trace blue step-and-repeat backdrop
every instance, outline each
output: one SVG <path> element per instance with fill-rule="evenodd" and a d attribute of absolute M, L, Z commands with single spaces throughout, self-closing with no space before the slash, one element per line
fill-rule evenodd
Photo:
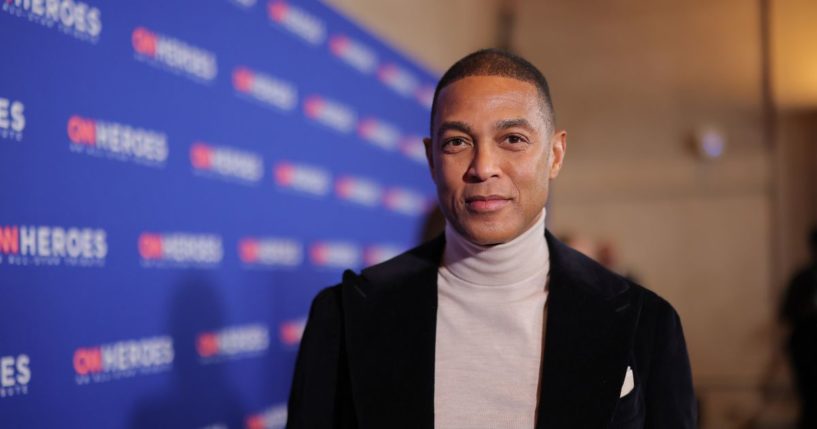
<path fill-rule="evenodd" d="M 158 1 L 66 0 L 0 0 L 0 395 L 0 428 L 283 428 L 292 370 L 310 301 L 320 288 L 339 282 L 342 269 L 368 266 L 415 245 L 434 196 L 422 148 L 436 77 L 322 3 L 315 1 L 247 0 Z"/>

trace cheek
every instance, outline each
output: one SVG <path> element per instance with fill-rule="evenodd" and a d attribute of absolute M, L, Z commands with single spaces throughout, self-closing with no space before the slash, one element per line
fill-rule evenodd
<path fill-rule="evenodd" d="M 549 173 L 548 165 L 546 159 L 541 159 L 536 162 L 531 162 L 518 165 L 515 170 L 516 185 L 520 192 L 524 194 L 523 197 L 527 200 L 537 200 L 545 197 L 542 195 L 547 189 L 549 181 L 548 177 Z"/>
<path fill-rule="evenodd" d="M 457 188 L 462 186 L 464 172 L 460 171 L 460 167 L 456 160 L 451 158 L 443 158 L 436 167 L 436 175 L 435 179 L 438 189 L 449 192 L 457 189 Z"/>

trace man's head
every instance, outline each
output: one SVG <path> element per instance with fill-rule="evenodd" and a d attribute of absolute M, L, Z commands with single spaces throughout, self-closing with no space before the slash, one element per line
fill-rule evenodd
<path fill-rule="evenodd" d="M 518 236 L 537 221 L 547 200 L 549 181 L 557 176 L 562 164 L 566 147 L 566 132 L 555 130 L 553 108 L 546 79 L 534 66 L 520 57 L 498 50 L 482 50 L 466 56 L 451 67 L 443 76 L 437 86 L 432 107 L 431 136 L 425 140 L 426 152 L 442 211 L 450 225 L 472 242 L 485 245 L 504 243 Z"/>

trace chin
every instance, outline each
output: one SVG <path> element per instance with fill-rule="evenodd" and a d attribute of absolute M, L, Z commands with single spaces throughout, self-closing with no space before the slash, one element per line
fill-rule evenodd
<path fill-rule="evenodd" d="M 500 244 L 513 240 L 515 237 L 513 229 L 506 226 L 480 224 L 476 225 L 472 224 L 468 225 L 464 225 L 465 237 L 470 241 L 476 244 L 486 246 Z"/>

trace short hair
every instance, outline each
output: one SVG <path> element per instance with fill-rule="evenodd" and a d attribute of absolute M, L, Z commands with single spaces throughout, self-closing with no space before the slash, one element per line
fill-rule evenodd
<path fill-rule="evenodd" d="M 539 94 L 545 121 L 548 130 L 553 130 L 555 122 L 555 114 L 547 80 L 541 72 L 532 64 L 524 58 L 504 50 L 493 48 L 489 48 L 474 52 L 464 57 L 451 66 L 443 75 L 436 86 L 432 103 L 430 125 L 432 137 L 434 132 L 433 124 L 437 109 L 437 100 L 442 89 L 457 81 L 470 76 L 498 76 L 510 78 L 533 84 Z"/>

